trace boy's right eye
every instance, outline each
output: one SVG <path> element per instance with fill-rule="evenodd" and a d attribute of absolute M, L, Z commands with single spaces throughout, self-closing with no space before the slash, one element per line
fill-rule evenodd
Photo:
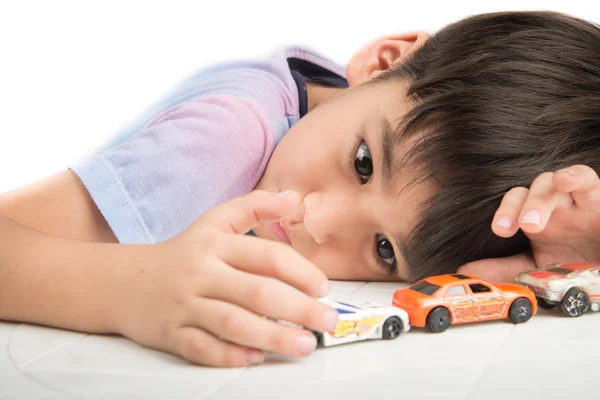
<path fill-rule="evenodd" d="M 355 155 L 354 164 L 355 169 L 358 174 L 361 178 L 363 184 L 369 181 L 373 173 L 373 166 L 372 157 L 369 149 L 366 142 L 362 141 L 358 147 Z"/>

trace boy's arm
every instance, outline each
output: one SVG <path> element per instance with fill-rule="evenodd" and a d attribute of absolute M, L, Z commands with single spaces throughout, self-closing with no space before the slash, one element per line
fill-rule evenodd
<path fill-rule="evenodd" d="M 8 217 L 14 221 L 38 231 L 61 237 L 90 242 L 118 242 L 106 221 L 94 203 L 88 192 L 76 174 L 70 170 L 66 170 L 43 180 L 0 195 L 0 216 Z"/>
<path fill-rule="evenodd" d="M 21 188 L 0 195 L 0 320 L 11 320 L 36 323 L 91 332 L 115 332 L 114 319 L 115 301 L 119 289 L 117 275 L 125 273 L 124 263 L 133 262 L 132 249 L 128 247 L 85 242 L 117 242 L 115 237 L 80 180 L 72 171 L 68 170 Z"/>
<path fill-rule="evenodd" d="M 119 301 L 123 299 L 126 282 L 130 282 L 132 277 L 126 275 L 136 268 L 128 267 L 141 262 L 141 246 L 86 242 L 57 237 L 31 229 L 0 214 L 0 320 L 10 320 L 34 323 L 88 332 L 105 333 L 117 333 L 117 312 L 120 308 Z"/>
<path fill-rule="evenodd" d="M 295 356 L 308 355 L 316 346 L 315 336 L 309 331 L 293 328 L 273 321 L 284 320 L 314 331 L 332 330 L 337 322 L 337 313 L 312 296 L 325 297 L 328 286 L 326 277 L 317 267 L 283 244 L 242 235 L 261 221 L 279 220 L 294 213 L 301 203 L 301 197 L 294 193 L 277 194 L 257 191 L 216 208 L 205 214 L 188 229 L 171 240 L 154 245 L 135 245 L 85 242 L 53 236 L 32 229 L 0 215 L 0 320 L 24 321 L 94 333 L 120 333 L 146 346 L 180 355 L 193 362 L 223 366 L 241 366 L 262 362 L 262 349 Z"/>

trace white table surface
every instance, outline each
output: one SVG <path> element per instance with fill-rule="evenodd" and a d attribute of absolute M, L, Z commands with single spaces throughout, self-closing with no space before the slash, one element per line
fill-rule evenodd
<path fill-rule="evenodd" d="M 0 323 L 0 399 L 254 399 L 449 399 L 600 399 L 600 381 L 598 375 L 600 360 L 600 313 L 590 313 L 575 319 L 563 317 L 555 310 L 541 310 L 528 323 L 517 325 L 502 321 L 450 327 L 445 333 L 432 334 L 420 329 L 414 329 L 393 341 L 372 341 L 322 349 L 301 360 L 269 355 L 265 364 L 251 368 L 221 369 L 194 366 L 176 357 L 146 349 L 122 337 L 89 335 L 24 324 Z M 388 283 L 333 282 L 330 298 L 356 302 L 368 301 L 389 304 L 394 289 L 404 285 Z"/>

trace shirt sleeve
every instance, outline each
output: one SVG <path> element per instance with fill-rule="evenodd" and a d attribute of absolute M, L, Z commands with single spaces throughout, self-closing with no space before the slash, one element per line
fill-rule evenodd
<path fill-rule="evenodd" d="M 230 95 L 213 95 L 177 105 L 164 111 L 152 120 L 145 128 L 122 143 L 76 163 L 70 167 L 80 178 L 120 243 L 150 244 L 169 239 L 184 230 L 205 211 L 252 190 L 262 175 L 273 149 L 273 123 L 257 103 L 247 99 Z"/>

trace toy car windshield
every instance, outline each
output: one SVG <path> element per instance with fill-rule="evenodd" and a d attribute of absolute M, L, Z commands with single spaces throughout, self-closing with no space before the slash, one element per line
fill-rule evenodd
<path fill-rule="evenodd" d="M 411 286 L 410 289 L 419 293 L 432 296 L 439 288 L 440 290 L 440 286 L 430 283 L 425 280 L 423 280 Z"/>
<path fill-rule="evenodd" d="M 555 267 L 551 268 L 548 268 L 547 271 L 563 275 L 568 275 L 574 271 L 573 269 L 561 267 Z"/>

